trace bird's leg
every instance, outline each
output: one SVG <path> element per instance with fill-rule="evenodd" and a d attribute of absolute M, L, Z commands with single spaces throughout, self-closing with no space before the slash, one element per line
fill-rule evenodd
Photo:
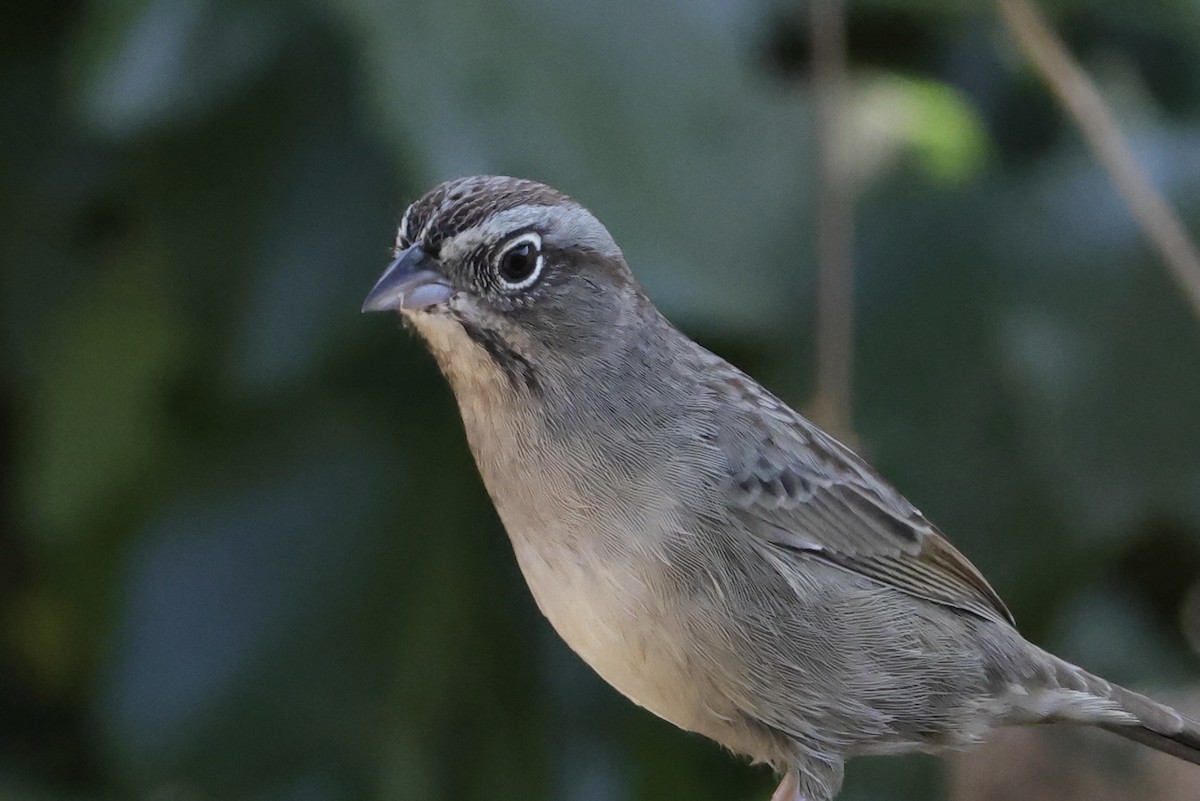
<path fill-rule="evenodd" d="M 772 796 L 771 801 L 806 801 L 805 797 L 800 792 L 795 772 L 790 769 L 785 775 Z"/>

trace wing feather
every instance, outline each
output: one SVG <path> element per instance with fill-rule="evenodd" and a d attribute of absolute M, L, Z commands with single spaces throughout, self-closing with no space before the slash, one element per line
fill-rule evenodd
<path fill-rule="evenodd" d="M 817 558 L 924 599 L 967 611 L 986 619 L 1012 625 L 1012 614 L 978 570 L 919 512 L 856 454 L 771 395 L 750 378 L 727 367 L 711 371 L 714 392 L 732 394 L 734 402 L 720 405 L 734 416 L 722 426 L 722 451 L 730 456 L 730 489 L 739 518 L 746 528 L 768 546 L 790 553 L 796 558 Z"/>

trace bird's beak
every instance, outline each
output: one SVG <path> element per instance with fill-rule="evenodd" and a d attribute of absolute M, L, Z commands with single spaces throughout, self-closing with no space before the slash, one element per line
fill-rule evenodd
<path fill-rule="evenodd" d="M 400 253 L 386 269 L 366 298 L 362 306 L 362 312 L 385 311 L 398 311 L 420 309 L 443 304 L 451 297 L 453 291 L 437 260 L 419 246 L 414 244 Z"/>

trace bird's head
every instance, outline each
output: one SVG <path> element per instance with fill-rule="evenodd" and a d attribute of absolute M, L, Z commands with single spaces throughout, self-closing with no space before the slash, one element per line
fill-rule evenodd
<path fill-rule="evenodd" d="M 557 190 L 537 182 L 506 177 L 478 176 L 443 182 L 408 207 L 398 231 L 393 260 L 365 300 L 362 311 L 399 311 L 427 341 L 444 369 L 451 373 L 459 356 L 477 357 L 479 348 L 514 381 L 536 381 L 537 367 L 559 357 L 580 358 L 613 342 L 615 330 L 633 323 L 646 302 L 609 232 L 588 210 Z"/>

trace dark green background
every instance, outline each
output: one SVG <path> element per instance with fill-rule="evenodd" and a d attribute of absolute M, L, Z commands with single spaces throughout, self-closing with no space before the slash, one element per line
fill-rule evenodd
<path fill-rule="evenodd" d="M 307 801 L 354 799 L 750 800 L 768 797 L 771 778 L 635 708 L 601 683 L 558 640 L 534 608 L 471 463 L 449 393 L 422 348 L 390 318 L 359 316 L 360 302 L 387 260 L 394 227 L 407 203 L 436 181 L 480 171 L 541 178 L 578 197 L 607 223 L 650 293 L 678 324 L 803 409 L 813 390 L 815 144 L 805 8 L 800 2 L 496 0 L 282 2 L 278 0 L 144 0 L 8 3 L 0 15 L 0 800 Z M 1200 622 L 1200 326 L 1106 180 L 986 4 L 865 0 L 850 3 L 850 52 L 858 194 L 856 424 L 862 450 L 990 576 L 1030 637 L 1116 680 L 1169 690 L 1195 682 Z M 1200 7 L 1186 0 L 1053 2 L 1052 20 L 1096 77 L 1151 176 L 1200 232 Z M 913 758 L 852 763 L 846 798 L 925 799 L 944 793 L 937 761 Z"/>

